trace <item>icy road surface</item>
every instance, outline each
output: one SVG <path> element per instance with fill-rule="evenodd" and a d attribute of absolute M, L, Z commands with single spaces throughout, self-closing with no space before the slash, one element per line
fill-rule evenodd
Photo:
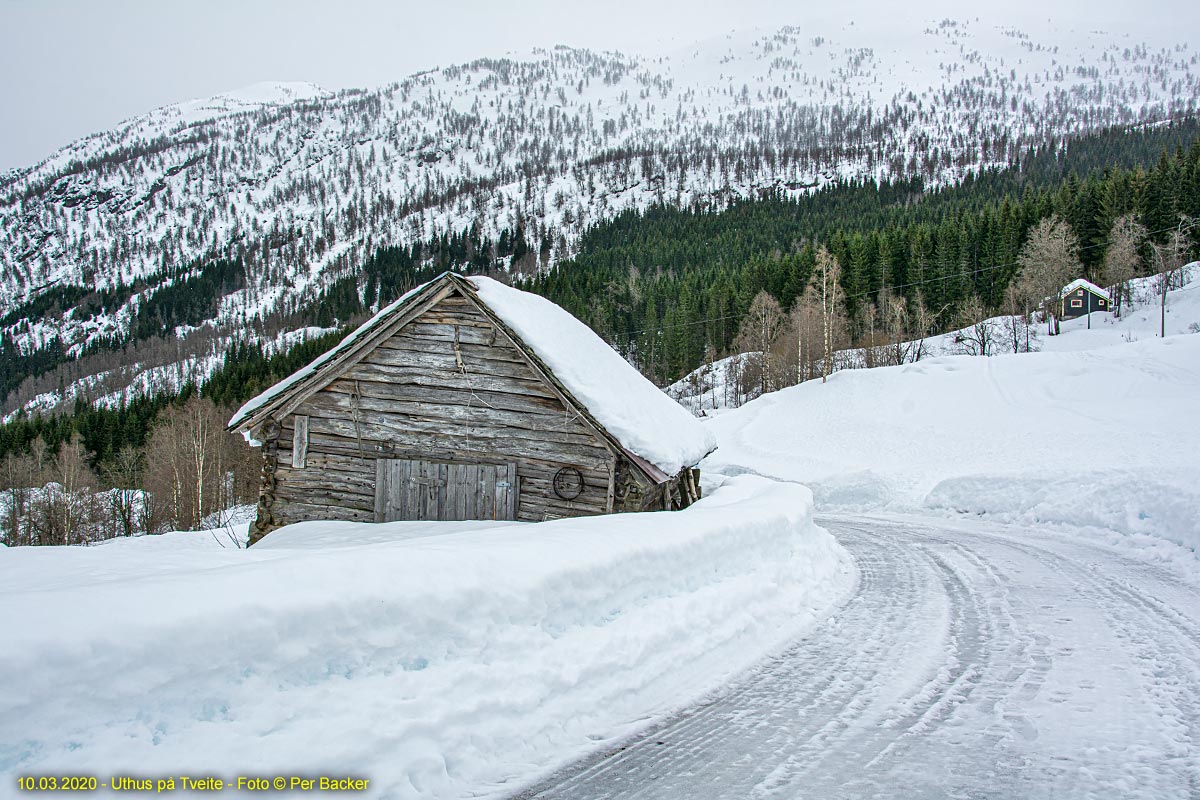
<path fill-rule="evenodd" d="M 1200 798 L 1200 587 L 1178 575 L 1076 538 L 975 522 L 839 516 L 821 521 L 853 553 L 862 574 L 857 592 L 823 624 L 718 696 L 527 791 L 520 798 L 893 798 L 1078 798 L 1093 797 Z"/>

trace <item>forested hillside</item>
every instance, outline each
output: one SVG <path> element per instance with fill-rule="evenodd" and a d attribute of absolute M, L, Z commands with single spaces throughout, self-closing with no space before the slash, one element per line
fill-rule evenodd
<path fill-rule="evenodd" d="M 38 164 L 0 174 L 0 413 L 66 411 L 77 399 L 114 406 L 148 393 L 178 392 L 211 376 L 234 341 L 251 342 L 271 353 L 345 324 L 414 275 L 451 267 L 529 276 L 593 257 L 606 221 L 655 209 L 712 214 L 747 203 L 799 201 L 820 190 L 826 216 L 863 215 L 848 182 L 871 181 L 899 193 L 954 186 L 972 174 L 1010 164 L 1067 137 L 1182 120 L 1197 112 L 1200 54 L 1166 30 L 1155 43 L 1137 42 L 1121 32 L 1084 31 L 1047 22 L 1027 31 L 974 19 L 899 22 L 883 36 L 855 25 L 737 32 L 654 57 L 561 48 L 442 66 L 379 87 L 330 92 L 310 84 L 267 84 L 157 109 L 67 145 Z M 815 223 L 763 231 L 738 258 L 794 252 L 797 240 L 830 229 Z M 663 379 L 676 370 L 658 355 L 630 352 Z M 1079 174 L 1109 159 L 1095 147 L 1091 163 L 1078 162 Z M 606 314 L 614 336 L 627 320 Z"/>
<path fill-rule="evenodd" d="M 1084 276 L 1106 285 L 1102 267 L 1114 220 L 1132 212 L 1158 242 L 1175 228 L 1180 215 L 1200 214 L 1200 126 L 1193 120 L 1173 128 L 1133 132 L 1110 132 L 1032 154 L 1007 169 L 982 173 L 955 186 L 922 193 L 920 182 L 852 182 L 828 187 L 798 201 L 775 198 L 737 203 L 723 213 L 663 207 L 621 215 L 611 223 L 597 226 L 584 235 L 579 255 L 530 284 L 583 319 L 659 383 L 671 382 L 699 364 L 707 348 L 719 355 L 728 353 L 753 298 L 764 289 L 787 310 L 810 284 L 818 246 L 826 246 L 839 261 L 850 340 L 856 343 L 885 312 L 883 296 L 898 296 L 933 311 L 930 330 L 943 330 L 959 317 L 963 304 L 976 299 L 984 312 L 999 309 L 1018 269 L 1018 257 L 1031 226 L 1054 213 L 1062 217 L 1077 237 Z"/>
<path fill-rule="evenodd" d="M 921 182 L 841 182 L 799 199 L 772 197 L 736 203 L 724 211 L 657 206 L 596 225 L 582 236 L 579 253 L 545 275 L 523 281 L 523 287 L 546 295 L 585 321 L 662 385 L 698 366 L 707 347 L 720 356 L 728 352 L 753 298 L 763 289 L 789 309 L 810 283 L 817 246 L 826 245 L 844 267 L 841 280 L 852 341 L 859 341 L 886 292 L 940 311 L 931 324 L 944 330 L 967 299 L 979 298 L 985 310 L 996 310 L 1018 267 L 1018 255 L 1031 225 L 1055 212 L 1063 217 L 1078 236 L 1085 275 L 1103 282 L 1100 272 L 1113 220 L 1132 211 L 1160 241 L 1181 215 L 1200 213 L 1200 123 L 1193 119 L 1175 125 L 1135 130 L 1116 130 L 1062 142 L 1026 155 L 1005 169 L 988 171 L 954 186 L 923 192 Z M 338 282 L 293 318 L 297 327 L 350 324 L 445 269 L 499 274 L 496 261 L 477 258 L 484 244 L 468 236 L 439 238 L 416 247 L 381 247 L 364 266 L 361 294 L 354 279 Z M 72 414 L 21 416 L 0 429 L 0 453 L 23 450 L 40 434 L 52 447 L 79 430 L 93 456 L 102 460 L 126 445 L 142 443 L 147 422 L 168 396 L 190 397 L 196 386 L 108 410 L 77 402 Z M 202 382 L 202 393 L 223 405 L 236 405 L 307 362 L 339 339 L 338 327 L 270 356 L 258 343 L 239 341 L 220 355 L 221 367 Z M 134 331 L 186 324 L 223 281 L 236 282 L 238 271 L 230 262 L 214 262 L 174 290 L 143 305 Z M 140 341 L 136 333 L 119 344 L 125 348 Z"/>
<path fill-rule="evenodd" d="M 158 524 L 195 525 L 210 511 L 254 497 L 254 455 L 220 431 L 229 410 L 333 346 L 351 323 L 445 269 L 489 273 L 515 281 L 558 302 L 584 320 L 661 386 L 729 352 L 767 351 L 771 343 L 757 338 L 758 324 L 773 312 L 773 338 L 787 314 L 793 325 L 811 324 L 818 263 L 838 265 L 835 346 L 870 346 L 885 327 L 889 334 L 923 336 L 969 323 L 1011 305 L 1029 243 L 1054 220 L 1073 237 L 1077 271 L 1105 286 L 1129 278 L 1111 273 L 1112 237 L 1122 219 L 1140 230 L 1133 245 L 1139 272 L 1154 270 L 1153 250 L 1179 232 L 1179 220 L 1200 215 L 1200 124 L 1190 119 L 1168 126 L 1112 130 L 1029 151 L 1003 169 L 988 169 L 955 185 L 926 190 L 920 180 L 836 182 L 803 197 L 787 197 L 775 192 L 717 209 L 698 203 L 683 209 L 659 204 L 594 225 L 581 237 L 577 254 L 527 279 L 505 270 L 506 259 L 523 256 L 529 246 L 521 233 L 491 243 L 474 231 L 442 236 L 418 245 L 381 247 L 366 261 L 361 275 L 337 280 L 307 305 L 280 321 L 299 332 L 270 346 L 250 335 L 211 351 L 212 369 L 113 403 L 93 404 L 79 397 L 70 412 L 18 413 L 0 428 L 0 483 L 10 491 L 9 508 L 25 508 L 26 538 L 9 543 L 57 543 L 86 531 L 149 529 Z M 173 282 L 148 294 L 125 332 L 90 346 L 115 358 L 162 340 L 155 331 L 195 324 L 246 276 L 241 262 L 225 258 L 178 271 Z M 165 454 L 183 451 L 199 440 L 239 477 L 232 485 L 213 476 L 155 484 L 191 468 L 155 462 Z M 72 506 L 53 493 L 18 496 L 18 489 L 47 482 L 106 490 L 90 505 Z M 79 297 L 63 293 L 48 302 L 72 305 L 76 313 L 100 313 L 127 288 Z M 791 383 L 811 376 L 821 352 L 788 354 Z M 7 379 L 29 366 L 7 340 L 0 349 Z M 760 368 L 761 389 L 783 384 Z M 42 353 L 69 363 L 72 357 L 59 349 Z M 137 490 L 138 504 L 116 489 Z"/>

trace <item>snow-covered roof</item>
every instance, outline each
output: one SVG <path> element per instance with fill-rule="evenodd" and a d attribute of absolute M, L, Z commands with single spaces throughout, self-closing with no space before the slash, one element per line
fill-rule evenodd
<path fill-rule="evenodd" d="M 1111 300 L 1110 296 L 1108 291 L 1083 278 L 1079 278 L 1062 288 L 1059 297 L 1065 297 L 1080 288 L 1083 288 L 1107 300 Z"/>
<path fill-rule="evenodd" d="M 546 298 L 506 286 L 490 278 L 475 276 L 467 278 L 446 273 L 428 284 L 421 285 L 380 311 L 330 351 L 245 404 L 230 420 L 229 428 L 245 427 L 244 434 L 250 437 L 247 421 L 328 365 L 397 314 L 401 308 L 434 284 L 451 280 L 474 295 L 542 361 L 571 396 L 627 451 L 670 475 L 697 463 L 716 447 L 715 439 L 704 425 L 641 374 L 580 320 Z"/>
<path fill-rule="evenodd" d="M 538 295 L 518 290 L 485 277 L 469 277 L 479 296 L 547 365 L 573 396 L 624 446 L 670 475 L 697 463 L 717 446 L 714 437 L 703 424 L 634 368 L 591 329 L 560 306 Z"/>

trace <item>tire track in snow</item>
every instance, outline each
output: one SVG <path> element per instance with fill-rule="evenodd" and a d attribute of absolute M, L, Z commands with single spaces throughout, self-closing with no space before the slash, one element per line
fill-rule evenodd
<path fill-rule="evenodd" d="M 835 771 L 825 763 L 829 755 L 853 749 L 871 757 L 895 745 L 897 738 L 915 734 L 947 715 L 972 691 L 979 669 L 975 657 L 982 652 L 980 614 L 961 575 L 939 556 L 904 542 L 878 540 L 873 533 L 846 533 L 874 541 L 874 546 L 854 550 L 860 573 L 859 592 L 819 630 L 780 655 L 723 696 L 646 732 L 637 743 L 616 748 L 551 788 L 530 790 L 521 797 L 596 797 L 629 798 L 691 796 L 769 796 L 813 775 Z M 891 675 L 897 664 L 916 664 L 898 685 Z M 596 784 L 606 785 L 602 794 L 592 794 Z M 778 755 L 777 759 L 761 759 L 763 752 Z M 714 780 L 720 787 L 719 795 L 712 794 Z M 702 782 L 690 787 L 693 776 Z"/>
<path fill-rule="evenodd" d="M 669 718 L 519 794 L 519 798 L 598 798 L 893 797 L 989 797 L 1190 796 L 1199 784 L 1196 727 L 1200 714 L 1200 624 L 1184 610 L 1200 593 L 1156 571 L 1082 543 L 1037 539 L 984 524 L 840 518 L 828 525 L 854 555 L 861 573 L 858 591 L 825 623 L 708 702 Z M 1110 694 L 1128 704 L 1128 719 L 1091 707 Z M 1126 658 L 1138 680 L 1119 670 L 1088 672 L 1089 659 L 1121 665 Z M 1114 747 L 1096 752 L 1089 744 L 1096 739 Z M 1107 726 L 1118 728 L 1116 739 L 1106 741 Z M 1167 587 L 1167 600 L 1155 595 L 1154 587 Z"/>
<path fill-rule="evenodd" d="M 1085 566 L 1063 558 L 1036 544 L 1008 542 L 1009 546 L 1019 547 L 1036 558 L 1094 601 L 1104 613 L 1113 631 L 1129 645 L 1129 652 L 1143 676 L 1142 688 L 1156 705 L 1161 723 L 1177 735 L 1176 746 L 1157 770 L 1144 770 L 1143 780 L 1152 785 L 1160 783 L 1158 772 L 1163 767 L 1176 774 L 1182 784 L 1191 785 L 1193 796 L 1200 797 L 1200 761 L 1195 757 L 1200 745 L 1200 626 L 1163 601 L 1126 580 L 1109 575 L 1101 564 L 1091 563 Z"/>

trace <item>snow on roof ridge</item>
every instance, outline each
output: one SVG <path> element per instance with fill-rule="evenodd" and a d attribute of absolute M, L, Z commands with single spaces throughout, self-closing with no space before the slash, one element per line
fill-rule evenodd
<path fill-rule="evenodd" d="M 1079 288 L 1085 288 L 1092 292 L 1100 295 L 1106 299 L 1111 299 L 1108 291 L 1083 278 L 1079 278 L 1064 286 L 1060 291 L 1060 298 Z"/>

